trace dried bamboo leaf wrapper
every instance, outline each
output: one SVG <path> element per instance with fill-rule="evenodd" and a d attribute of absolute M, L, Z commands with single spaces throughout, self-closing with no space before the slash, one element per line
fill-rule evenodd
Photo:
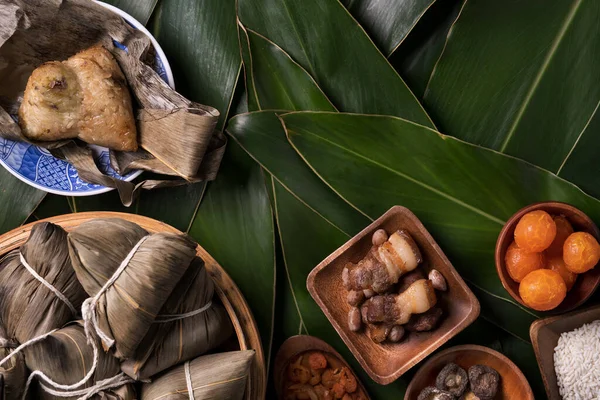
<path fill-rule="evenodd" d="M 214 299 L 214 284 L 201 259 L 196 257 L 190 267 L 173 293 L 162 309 L 160 315 L 147 335 L 138 348 L 136 356 L 122 363 L 122 370 L 134 379 L 143 380 L 149 378 L 171 367 L 199 356 L 217 347 L 227 340 L 233 334 L 233 328 L 228 314 L 224 307 Z M 197 312 L 197 314 L 174 320 L 167 321 L 177 315 L 181 316 Z"/>
<path fill-rule="evenodd" d="M 28 368 L 32 371 L 41 371 L 55 382 L 62 384 L 72 384 L 82 379 L 92 367 L 94 360 L 93 348 L 89 345 L 82 324 L 78 322 L 67 326 L 53 333 L 47 338 L 24 349 L 25 361 Z M 89 388 L 93 386 L 99 381 L 113 377 L 120 373 L 119 361 L 110 354 L 100 351 L 97 366 L 92 378 L 80 388 Z M 92 399 L 98 400 L 103 398 L 118 400 L 132 400 L 136 398 L 134 387 L 130 384 L 114 390 L 107 390 L 102 394 L 95 395 Z M 60 397 L 47 393 L 37 382 L 30 390 L 34 398 L 46 400 L 75 399 L 79 396 L 69 397 Z"/>
<path fill-rule="evenodd" d="M 66 232 L 59 226 L 49 223 L 39 223 L 34 226 L 26 243 L 6 255 L 0 262 L 0 313 L 6 331 L 7 339 L 15 339 L 20 343 L 24 343 L 33 338 L 55 329 L 76 318 L 82 303 L 87 295 L 78 281 L 70 260 Z M 32 269 L 43 279 L 64 296 L 71 306 L 61 299 L 32 274 L 21 262 L 20 253 Z"/>
<path fill-rule="evenodd" d="M 189 362 L 189 379 L 195 400 L 241 400 L 244 395 L 247 379 L 255 354 L 254 350 L 246 350 L 201 356 Z M 189 398 L 185 364 L 176 367 L 160 375 L 151 383 L 147 383 L 142 386 L 141 400 L 180 400 Z"/>
<path fill-rule="evenodd" d="M 22 354 L 16 354 L 0 368 L 0 375 L 2 375 L 4 381 L 3 388 L 3 400 L 21 400 L 21 398 L 28 374 L 24 359 Z M 11 354 L 12 348 L 6 347 L 0 347 L 0 360 Z"/>
<path fill-rule="evenodd" d="M 79 279 L 92 297 L 99 292 L 92 289 L 105 285 L 122 266 L 125 267 L 113 283 L 99 297 L 96 309 L 98 326 L 108 339 L 115 342 L 115 356 L 121 359 L 133 357 L 137 348 L 175 287 L 189 267 L 195 255 L 196 243 L 187 236 L 168 233 L 158 233 L 146 236 L 135 241 L 139 235 L 132 239 L 128 234 L 141 232 L 130 224 L 126 224 L 104 219 L 97 219 L 81 225 L 69 234 L 69 246 L 74 268 Z M 103 346 L 107 348 L 112 345 L 103 340 Z"/>

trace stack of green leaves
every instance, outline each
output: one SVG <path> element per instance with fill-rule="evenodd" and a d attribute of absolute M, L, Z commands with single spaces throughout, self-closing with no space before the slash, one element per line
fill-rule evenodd
<path fill-rule="evenodd" d="M 331 343 L 349 362 L 354 360 L 306 290 L 305 280 L 312 267 L 394 204 L 407 206 L 422 220 L 481 301 L 483 316 L 452 343 L 478 343 L 502 350 L 522 368 L 539 397 L 543 390 L 528 334 L 530 323 L 540 316 L 520 306 L 503 289 L 494 270 L 493 252 L 496 238 L 505 220 L 522 206 L 541 200 L 560 200 L 575 205 L 596 220 L 600 220 L 600 191 L 595 183 L 600 163 L 594 153 L 600 101 L 598 27 L 599 3 L 574 0 L 551 3 L 542 0 L 495 2 L 408 0 L 236 0 L 137 0 L 133 2 L 113 1 L 148 24 L 172 62 L 178 88 L 190 99 L 219 108 L 222 116 L 217 129 L 226 129 L 230 142 L 217 180 L 209 184 L 144 193 L 134 208 L 123 210 L 113 193 L 90 199 L 64 200 L 49 195 L 33 215 L 37 218 L 73 211 L 107 209 L 139 213 L 163 220 L 191 234 L 224 266 L 244 292 L 261 330 L 263 347 L 269 355 L 286 337 L 299 333 L 311 333 Z M 41 196 L 0 173 L 0 182 L 12 191 L 0 191 L 0 205 L 16 210 L 0 222 L 5 231 L 27 218 Z M 377 386 L 361 374 L 373 399 L 400 395 L 410 379 L 410 373 L 388 387 Z M 27 202 L 15 202 L 13 195 L 26 198 Z"/>

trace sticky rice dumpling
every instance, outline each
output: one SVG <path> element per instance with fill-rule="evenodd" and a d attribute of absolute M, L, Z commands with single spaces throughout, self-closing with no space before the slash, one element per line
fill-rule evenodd
<path fill-rule="evenodd" d="M 28 81 L 19 111 L 19 122 L 25 136 L 33 140 L 44 141 L 78 138 L 85 142 L 102 146 L 121 151 L 134 151 L 138 149 L 136 128 L 131 99 L 124 75 L 112 54 L 99 44 L 83 51 L 63 62 L 53 61 L 43 64 L 34 70 Z"/>
<path fill-rule="evenodd" d="M 189 394 L 187 382 L 189 378 L 195 399 L 218 399 L 241 400 L 244 395 L 248 375 L 255 354 L 253 350 L 247 350 L 207 355 L 199 357 L 182 365 L 175 367 L 152 380 L 154 382 L 143 384 L 141 394 L 141 400 L 175 400 L 191 398 Z"/>
<path fill-rule="evenodd" d="M 28 347 L 23 351 L 27 367 L 32 371 L 41 371 L 53 381 L 62 385 L 70 385 L 82 380 L 91 369 L 94 361 L 93 348 L 88 342 L 81 322 L 75 322 L 53 333 L 43 340 Z M 120 373 L 119 361 L 109 353 L 105 353 L 100 350 L 96 369 L 92 377 L 86 384 L 77 389 L 88 389 L 105 379 L 112 378 Z M 90 399 L 131 400 L 136 399 L 135 391 L 132 384 L 126 384 L 113 389 L 106 389 L 95 395 Z M 75 399 L 81 396 L 61 397 L 50 394 L 41 386 L 51 387 L 35 378 L 28 392 L 31 398 L 47 400 Z"/>
<path fill-rule="evenodd" d="M 22 354 L 16 354 L 0 368 L 0 374 L 3 378 L 3 400 L 21 400 L 22 395 L 28 375 L 24 359 Z M 10 354 L 13 348 L 5 347 L 0 347 L 0 359 L 3 359 Z"/>
<path fill-rule="evenodd" d="M 230 337 L 233 332 L 233 328 L 225 308 L 214 299 L 214 284 L 207 271 L 202 260 L 196 256 L 190 267 L 169 298 L 146 336 L 140 345 L 134 357 L 123 362 L 122 370 L 130 376 L 139 380 L 143 380 L 171 367 L 199 356 L 218 346 Z"/>
<path fill-rule="evenodd" d="M 4 364 L 0 368 L 0 374 L 3 380 L 2 391 L 0 398 L 4 400 L 21 400 L 22 395 L 28 375 L 24 359 L 22 353 L 17 353 Z M 6 335 L 4 328 L 0 326 L 0 356 L 0 360 L 2 360 L 10 354 L 18 345 L 18 344 L 5 339 Z"/>
<path fill-rule="evenodd" d="M 70 260 L 67 242 L 67 233 L 59 226 L 49 223 L 39 223 L 33 227 L 29 238 L 21 247 L 10 252 L 0 261 L 0 313 L 7 337 L 5 339 L 13 339 L 22 344 L 33 338 L 60 327 L 72 320 L 79 314 L 82 302 L 87 296 L 77 279 Z M 57 291 L 52 290 L 33 274 L 44 280 Z M 21 259 L 21 255 L 31 269 L 27 268 Z"/>
<path fill-rule="evenodd" d="M 138 346 L 146 334 L 175 287 L 190 265 L 195 255 L 196 244 L 186 235 L 163 233 L 150 234 L 135 224 L 119 219 L 96 219 L 81 225 L 69 234 L 68 239 L 72 262 L 78 278 L 87 293 L 95 300 L 95 316 L 91 317 L 98 323 L 96 333 L 100 334 L 104 348 L 108 349 L 114 345 L 115 356 L 121 359 L 133 357 Z"/>

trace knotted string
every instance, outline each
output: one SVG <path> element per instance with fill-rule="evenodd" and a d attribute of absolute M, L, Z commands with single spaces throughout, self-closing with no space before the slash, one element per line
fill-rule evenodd
<path fill-rule="evenodd" d="M 189 398 L 191 400 L 195 400 L 194 393 L 191 376 L 190 369 L 190 363 L 188 360 L 184 365 L 184 369 L 186 380 L 187 387 Z"/>
<path fill-rule="evenodd" d="M 172 314 L 158 315 L 153 323 L 165 323 L 183 319 L 197 315 L 204 312 L 209 309 L 212 305 L 212 300 L 207 303 L 207 304 L 200 308 L 183 314 Z"/>
<path fill-rule="evenodd" d="M 102 391 L 117 388 L 129 383 L 133 383 L 136 381 L 122 372 L 114 376 L 97 382 L 94 386 L 87 388 L 78 390 L 66 391 L 58 391 L 42 384 L 41 386 L 44 391 L 54 396 L 61 397 L 70 397 L 81 396 L 76 400 L 86 400 L 91 398 L 98 393 Z"/>
<path fill-rule="evenodd" d="M 55 329 L 47 333 L 31 339 L 24 343 L 19 346 L 4 358 L 0 362 L 0 366 L 4 365 L 8 361 L 14 356 L 30 345 L 34 344 L 43 340 L 58 330 L 59 329 Z M 6 347 L 10 342 L 6 339 L 3 338 L 2 341 L 3 345 L 1 347 Z"/>
<path fill-rule="evenodd" d="M 51 291 L 62 301 L 67 305 L 74 316 L 78 315 L 77 314 L 77 310 L 64 294 L 62 293 L 56 288 L 48 282 L 35 271 L 28 263 L 25 259 L 22 253 L 20 251 L 19 255 L 21 264 L 27 269 L 30 274 Z"/>
<path fill-rule="evenodd" d="M 37 370 L 32 372 L 27 380 L 22 400 L 26 399 L 27 394 L 30 384 L 36 376 L 52 387 L 65 391 L 72 391 L 85 384 L 94 374 L 99 361 L 99 351 L 93 332 L 110 348 L 114 343 L 114 339 L 109 338 L 98 325 L 96 307 L 101 296 L 111 287 L 126 268 L 133 257 L 141 245 L 149 236 L 145 236 L 135 245 L 112 276 L 94 297 L 86 299 L 82 306 L 82 315 L 84 322 L 84 330 L 88 343 L 93 347 L 93 363 L 88 373 L 79 381 L 73 384 L 67 385 L 63 385 L 55 382 L 41 371 Z M 91 388 L 81 389 L 86 391 L 86 395 L 79 399 L 87 399 L 87 393 L 91 390 L 95 390 L 99 391 L 109 388 L 103 386 L 99 390 L 96 386 L 101 382 L 105 386 L 115 384 L 120 381 L 117 374 L 116 376 L 99 382 L 99 383 Z M 42 339 L 36 338 L 31 340 L 40 341 L 51 334 L 44 334 Z M 8 357 L 16 353 L 16 349 Z M 19 347 L 22 347 L 29 342 Z"/>
<path fill-rule="evenodd" d="M 84 322 L 84 327 L 88 341 L 93 340 L 91 335 L 92 327 L 94 331 L 107 347 L 110 348 L 114 345 L 114 339 L 110 338 L 98 325 L 97 310 L 97 303 L 102 295 L 113 285 L 127 267 L 129 263 L 139 248 L 149 236 L 145 236 L 134 246 L 115 272 L 112 276 L 98 292 L 93 298 L 89 298 L 85 300 L 82 306 L 82 315 Z"/>

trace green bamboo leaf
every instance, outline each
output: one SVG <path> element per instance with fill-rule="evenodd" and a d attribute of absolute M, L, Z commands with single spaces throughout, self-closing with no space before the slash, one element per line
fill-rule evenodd
<path fill-rule="evenodd" d="M 290 140 L 304 158 L 333 189 L 371 218 L 377 217 L 393 205 L 401 204 L 409 208 L 421 219 L 467 281 L 503 301 L 516 312 L 527 312 L 506 294 L 496 274 L 493 255 L 497 236 L 504 223 L 515 211 L 528 204 L 543 200 L 555 200 L 568 202 L 585 211 L 594 219 L 600 218 L 600 202 L 584 193 L 572 184 L 528 163 L 442 135 L 425 127 L 394 117 L 325 113 L 291 113 L 281 116 Z M 509 319 L 496 321 L 502 328 L 513 329 L 512 313 L 503 312 L 496 317 Z"/>
<path fill-rule="evenodd" d="M 117 7 L 128 13 L 141 23 L 145 25 L 149 20 L 158 1 L 159 0 L 103 0 L 108 3 Z"/>
<path fill-rule="evenodd" d="M 284 50 L 313 77 L 337 108 L 351 112 L 372 113 L 396 115 L 430 126 L 434 125 L 410 90 L 376 47 L 360 26 L 338 0 L 306 0 L 302 1 L 286 0 L 239 0 L 238 5 L 239 18 L 244 26 L 271 40 Z"/>
<path fill-rule="evenodd" d="M 181 93 L 192 100 L 215 107 L 221 114 L 217 129 L 222 130 L 230 109 L 241 68 L 241 62 L 236 21 L 235 0 L 207 0 L 199 2 L 192 0 L 175 0 L 161 2 L 157 8 L 151 26 L 151 30 L 163 48 L 172 67 L 176 81 L 176 86 Z M 184 231 L 188 230 L 195 216 L 206 188 L 204 181 L 188 186 L 143 192 L 138 202 L 137 211 L 141 214 L 162 220 Z"/>
<path fill-rule="evenodd" d="M 425 89 L 435 65 L 444 47 L 448 33 L 452 25 L 456 20 L 465 0 L 446 0 L 435 2 L 428 10 L 397 49 L 389 56 L 389 60 L 418 98 L 422 99 Z"/>
<path fill-rule="evenodd" d="M 396 0 L 342 0 L 342 2 L 362 26 L 385 55 L 388 56 L 393 53 L 409 33 L 426 11 L 431 7 L 435 0 L 404 0 L 400 2 Z"/>
<path fill-rule="evenodd" d="M 450 33 L 446 47 L 433 73 L 425 94 L 425 104 L 443 132 L 526 160 L 556 173 L 581 144 L 589 140 L 597 144 L 594 131 L 587 129 L 600 101 L 600 82 L 597 78 L 600 64 L 600 2 L 579 0 L 552 2 L 534 0 L 498 2 L 467 2 Z M 600 165 L 595 158 L 585 160 L 589 167 L 598 170 Z M 575 183 L 591 185 L 593 182 L 576 179 Z"/>
<path fill-rule="evenodd" d="M 260 331 L 266 359 L 269 360 L 273 328 L 273 317 L 275 293 L 275 265 L 274 226 L 271 207 L 261 169 L 240 147 L 230 141 L 217 180 L 211 183 L 198 210 L 198 214 L 190 226 L 189 232 L 229 273 L 244 294 L 252 310 Z"/>
<path fill-rule="evenodd" d="M 68 197 L 52 194 L 46 194 L 46 195 L 33 212 L 28 219 L 27 223 L 36 221 L 58 215 L 67 214 L 73 212 L 72 197 Z"/>
<path fill-rule="evenodd" d="M 0 233 L 4 233 L 7 231 L 17 227 L 26 221 L 44 197 L 45 193 L 30 186 L 22 182 L 12 175 L 5 169 L 0 166 Z"/>
<path fill-rule="evenodd" d="M 263 36 L 249 29 L 245 29 L 241 32 L 241 40 L 247 40 L 249 52 L 248 58 L 244 62 L 247 69 L 246 76 L 251 85 L 258 109 L 305 110 L 313 110 L 336 111 L 334 107 L 310 75 L 286 53 L 278 46 Z"/>

